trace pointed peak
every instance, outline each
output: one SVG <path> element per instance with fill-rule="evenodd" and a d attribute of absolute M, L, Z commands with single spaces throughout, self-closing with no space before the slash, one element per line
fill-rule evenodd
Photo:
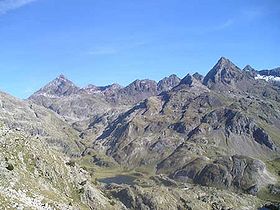
<path fill-rule="evenodd" d="M 227 58 L 222 56 L 219 60 L 221 62 L 225 61 L 229 61 L 229 59 L 227 59 Z"/>
<path fill-rule="evenodd" d="M 218 61 L 216 65 L 222 66 L 220 65 L 224 66 L 222 65 L 232 64 L 232 62 L 228 59 L 224 57 L 221 57 Z"/>
<path fill-rule="evenodd" d="M 197 72 L 192 75 L 195 79 L 196 79 L 200 81 L 203 81 L 204 76 L 200 74 Z"/>
<path fill-rule="evenodd" d="M 167 81 L 167 83 L 171 82 L 171 83 L 175 81 L 175 82 L 180 81 L 180 79 L 176 74 L 172 74 L 167 77 L 165 77 L 158 82 L 158 84 L 162 83 L 166 83 Z"/>
<path fill-rule="evenodd" d="M 131 92 L 139 91 L 143 92 L 147 91 L 154 90 L 157 88 L 157 84 L 156 81 L 147 79 L 144 79 L 140 80 L 138 79 L 134 81 L 125 87 L 124 90 L 129 90 Z"/>
<path fill-rule="evenodd" d="M 166 91 L 170 90 L 179 84 L 181 80 L 176 74 L 173 74 L 160 80 L 157 84 L 157 90 L 160 92 Z"/>
<path fill-rule="evenodd" d="M 243 69 L 243 71 L 255 71 L 255 69 L 249 65 L 246 65 Z"/>
<path fill-rule="evenodd" d="M 169 78 L 177 78 L 179 77 L 175 74 L 171 74 L 171 75 L 167 77 Z"/>
<path fill-rule="evenodd" d="M 190 74 L 188 74 L 181 80 L 180 85 L 182 85 L 182 84 L 190 86 L 190 87 L 200 83 L 201 85 L 201 80 L 198 79 L 194 76 Z"/>
<path fill-rule="evenodd" d="M 187 74 L 181 81 L 180 84 L 191 85 L 192 84 L 194 80 L 196 80 L 191 74 Z"/>
<path fill-rule="evenodd" d="M 56 78 L 62 79 L 66 79 L 65 75 L 61 74 Z"/>
<path fill-rule="evenodd" d="M 177 86 L 173 89 L 177 90 L 184 89 L 190 89 L 195 90 L 196 93 L 200 93 L 200 91 L 209 91 L 208 88 L 203 85 L 201 80 L 200 80 L 196 78 L 192 75 L 191 74 L 187 74 L 181 81 L 178 86 Z"/>
<path fill-rule="evenodd" d="M 53 80 L 43 87 L 40 90 L 33 94 L 34 95 L 41 95 L 49 97 L 56 97 L 65 96 L 77 93 L 80 89 L 80 88 L 75 85 L 72 81 L 68 80 L 65 76 L 61 74 Z"/>
<path fill-rule="evenodd" d="M 186 78 L 188 78 L 192 77 L 192 76 L 189 72 L 182 80 Z"/>
<path fill-rule="evenodd" d="M 216 73 L 224 69 L 228 70 L 229 71 L 240 71 L 242 70 L 238 68 L 240 67 L 238 67 L 232 62 L 228 59 L 224 57 L 221 57 L 215 65 L 210 71 L 212 73 L 216 72 Z"/>
<path fill-rule="evenodd" d="M 223 56 L 221 56 L 220 58 L 221 62 L 222 60 L 226 61 L 230 60 L 229 59 Z"/>
<path fill-rule="evenodd" d="M 69 80 L 65 75 L 61 74 L 57 77 L 56 76 L 56 80 L 55 78 L 54 81 L 67 82 L 71 83 L 73 82 Z"/>
<path fill-rule="evenodd" d="M 223 69 L 228 69 L 226 70 L 232 71 L 230 70 L 237 71 L 235 70 L 241 71 L 235 64 L 228 59 L 224 57 L 221 57 L 216 64 L 210 71 L 215 71 L 217 72 Z"/>
<path fill-rule="evenodd" d="M 210 88 L 216 84 L 222 84 L 227 86 L 232 85 L 236 81 L 242 78 L 242 72 L 240 68 L 238 67 L 228 59 L 224 57 L 221 57 L 217 63 L 208 73 L 204 78 L 203 80 L 203 84 Z"/>

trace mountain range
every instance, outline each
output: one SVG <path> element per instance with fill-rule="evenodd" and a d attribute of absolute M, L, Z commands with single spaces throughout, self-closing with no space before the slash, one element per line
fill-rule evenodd
<path fill-rule="evenodd" d="M 0 179 L 1 185 L 0 204 L 3 208 L 52 209 L 256 209 L 262 206 L 279 206 L 280 196 L 280 68 L 269 70 L 256 70 L 248 65 L 242 69 L 232 63 L 229 59 L 222 57 L 205 76 L 197 73 L 180 78 L 174 74 L 164 78 L 158 82 L 148 79 L 135 81 L 125 87 L 115 84 L 100 87 L 91 84 L 81 89 L 62 74 L 23 101 L 4 93 L 0 94 L 1 139 L 0 158 Z"/>

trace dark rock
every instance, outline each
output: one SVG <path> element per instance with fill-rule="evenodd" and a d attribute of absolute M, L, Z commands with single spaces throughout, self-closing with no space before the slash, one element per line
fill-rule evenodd
<path fill-rule="evenodd" d="M 257 185 L 255 185 L 251 187 L 246 191 L 250 194 L 256 196 L 259 190 L 259 186 Z"/>
<path fill-rule="evenodd" d="M 111 162 L 104 160 L 96 155 L 95 155 L 92 157 L 92 161 L 91 162 L 98 166 L 103 167 L 112 167 L 114 164 Z"/>
<path fill-rule="evenodd" d="M 8 164 L 6 168 L 7 170 L 12 171 L 14 170 L 14 168 L 13 164 L 9 163 Z"/>
<path fill-rule="evenodd" d="M 232 177 L 225 167 L 221 165 L 215 164 L 210 164 L 203 168 L 201 172 L 199 172 L 194 179 L 195 182 L 202 185 L 206 186 L 210 186 L 227 189 L 230 186 L 232 181 Z"/>
<path fill-rule="evenodd" d="M 246 65 L 243 70 L 244 71 L 253 72 L 257 71 L 249 65 Z"/>
<path fill-rule="evenodd" d="M 280 186 L 275 186 L 277 185 L 270 184 L 268 187 L 269 190 L 271 194 L 278 195 L 280 195 Z"/>
<path fill-rule="evenodd" d="M 200 74 L 197 72 L 192 75 L 192 76 L 199 81 L 201 81 L 202 82 L 204 78 L 204 76 Z"/>
<path fill-rule="evenodd" d="M 203 84 L 210 88 L 214 87 L 217 84 L 224 85 L 222 86 L 227 86 L 234 85 L 234 83 L 243 78 L 243 75 L 240 69 L 229 60 L 223 57 L 222 57 L 214 67 L 210 70 L 208 74 L 204 77 Z"/>
<path fill-rule="evenodd" d="M 224 127 L 225 131 L 225 135 L 227 138 L 230 137 L 231 133 L 233 133 L 239 135 L 249 135 L 251 136 L 253 140 L 262 145 L 264 145 L 271 150 L 276 151 L 277 149 L 276 145 L 275 144 L 267 133 L 254 122 L 253 119 L 248 117 L 244 115 L 239 111 L 234 110 L 230 109 L 217 109 L 204 116 L 202 120 L 202 123 L 206 123 L 210 125 L 214 129 L 220 129 Z"/>
<path fill-rule="evenodd" d="M 264 70 L 258 71 L 258 74 L 265 76 L 269 76 L 280 77 L 280 67 L 277 68 L 276 68 L 269 70 Z"/>
<path fill-rule="evenodd" d="M 199 158 L 189 163 L 181 169 L 177 170 L 171 177 L 182 181 L 187 181 L 190 179 L 196 183 L 201 185 L 215 187 L 224 189 L 228 189 L 230 188 L 245 192 L 254 195 L 256 195 L 262 182 L 262 174 L 264 171 L 265 166 L 263 162 L 247 157 L 238 155 L 230 157 L 226 156 L 218 158 L 211 163 L 206 159 Z"/>
<path fill-rule="evenodd" d="M 257 210 L 279 210 L 280 208 L 280 203 L 268 203 L 266 204 L 262 207 Z"/>
<path fill-rule="evenodd" d="M 126 207 L 130 209 L 135 208 L 136 205 L 135 196 L 131 189 L 129 188 L 124 188 L 119 191 L 115 192 L 112 193 L 112 195 L 120 200 Z"/>
<path fill-rule="evenodd" d="M 189 163 L 181 169 L 180 169 L 170 176 L 173 178 L 177 180 L 186 181 L 193 180 L 196 176 L 201 170 L 203 168 L 207 165 L 207 161 L 206 159 L 201 157 L 194 160 Z"/>
<path fill-rule="evenodd" d="M 188 74 L 181 80 L 180 85 L 185 85 L 189 87 L 192 87 L 198 84 L 200 84 L 200 81 L 196 79 L 196 78 L 189 74 Z"/>
<path fill-rule="evenodd" d="M 180 122 L 173 124 L 169 126 L 169 127 L 179 133 L 186 133 L 186 126 L 183 122 Z"/>
<path fill-rule="evenodd" d="M 167 77 L 166 77 L 158 82 L 157 86 L 157 90 L 160 92 L 171 90 L 171 89 L 179 84 L 181 80 L 178 76 L 174 74 Z"/>

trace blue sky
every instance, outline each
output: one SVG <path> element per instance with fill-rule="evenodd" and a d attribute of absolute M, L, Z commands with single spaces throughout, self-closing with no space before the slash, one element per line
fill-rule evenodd
<path fill-rule="evenodd" d="M 182 0 L 0 0 L 0 89 L 21 98 L 26 98 L 33 92 L 60 74 L 64 74 L 78 85 L 83 86 L 89 83 L 99 85 L 104 85 L 116 82 L 126 85 L 136 79 L 148 78 L 158 80 L 163 77 L 174 73 L 181 77 L 197 71 L 205 75 L 221 56 L 225 56 L 241 67 L 250 64 L 257 69 L 280 67 L 280 0 L 274 0 Z"/>

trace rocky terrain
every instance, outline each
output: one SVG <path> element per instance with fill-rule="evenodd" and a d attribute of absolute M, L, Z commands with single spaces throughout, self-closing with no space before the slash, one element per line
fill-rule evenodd
<path fill-rule="evenodd" d="M 257 209 L 263 206 L 267 209 L 278 208 L 280 200 L 280 89 L 278 81 L 279 69 L 257 71 L 249 65 L 241 69 L 223 56 L 205 76 L 196 73 L 192 75 L 188 74 L 181 79 L 174 74 L 157 82 L 152 80 L 136 80 L 125 87 L 115 84 L 102 87 L 91 85 L 81 88 L 62 75 L 43 87 L 24 101 L 15 98 L 5 93 L 0 93 L 0 115 L 1 119 L 0 134 L 1 145 L 0 150 L 0 180 L 1 184 L 0 205 L 2 209 L 214 209 Z"/>

